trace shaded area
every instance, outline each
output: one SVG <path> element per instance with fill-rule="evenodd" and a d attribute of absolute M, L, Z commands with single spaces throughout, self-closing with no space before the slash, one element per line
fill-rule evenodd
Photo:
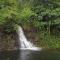
<path fill-rule="evenodd" d="M 14 32 L 8 33 L 4 32 L 3 28 L 0 27 L 0 51 L 9 50 L 14 50 L 18 49 L 19 45 L 18 42 L 17 38 L 18 40 L 18 36 L 16 32 Z"/>
<path fill-rule="evenodd" d="M 60 60 L 60 50 L 58 48 L 57 50 L 51 49 L 45 49 L 47 50 L 37 51 L 26 50 L 14 51 L 9 51 L 11 52 L 7 51 L 8 52 L 4 51 L 6 52 L 1 52 L 0 55 L 0 60 Z"/>

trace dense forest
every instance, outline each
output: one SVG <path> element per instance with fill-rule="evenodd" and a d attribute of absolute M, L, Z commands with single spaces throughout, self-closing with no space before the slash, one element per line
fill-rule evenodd
<path fill-rule="evenodd" d="M 27 38 L 31 38 L 31 41 L 35 44 L 40 47 L 51 48 L 60 48 L 60 0 L 0 0 L 0 32 L 4 32 L 6 34 L 10 34 L 14 32 L 14 34 L 17 30 L 17 26 L 19 25 L 22 26 L 24 30 L 27 37 Z M 4 37 L 5 41 L 6 41 L 6 40 Z M 29 35 L 30 33 L 30 37 Z"/>

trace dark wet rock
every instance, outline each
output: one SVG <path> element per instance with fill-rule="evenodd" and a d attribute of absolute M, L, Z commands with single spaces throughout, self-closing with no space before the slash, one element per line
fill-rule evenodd
<path fill-rule="evenodd" d="M 25 35 L 26 35 L 27 39 L 33 43 L 34 44 L 38 46 L 39 42 L 39 38 L 38 37 L 36 28 L 27 28 L 23 27 Z"/>
<path fill-rule="evenodd" d="M 17 33 L 13 33 L 7 34 L 3 32 L 0 31 L 0 51 L 9 50 L 14 50 L 18 49 L 18 45 L 19 47 L 18 42 Z"/>

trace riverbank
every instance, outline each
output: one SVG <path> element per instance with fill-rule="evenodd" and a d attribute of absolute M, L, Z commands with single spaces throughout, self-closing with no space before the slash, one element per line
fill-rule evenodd
<path fill-rule="evenodd" d="M 36 28 L 32 28 L 32 26 L 27 26 L 29 25 L 25 26 L 24 24 L 23 28 L 26 36 L 29 41 L 33 42 L 36 46 L 44 48 L 60 48 L 60 37 L 57 32 L 54 33 L 58 35 L 48 34 L 51 32 L 43 31 L 37 31 L 37 29 Z"/>

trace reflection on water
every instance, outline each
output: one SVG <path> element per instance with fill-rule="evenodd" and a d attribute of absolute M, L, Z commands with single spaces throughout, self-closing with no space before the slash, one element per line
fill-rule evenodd
<path fill-rule="evenodd" d="M 55 51 L 49 50 L 37 51 L 25 50 L 19 50 L 21 51 L 17 51 L 5 52 L 1 52 L 0 55 L 0 60 L 60 60 L 60 51 Z"/>

